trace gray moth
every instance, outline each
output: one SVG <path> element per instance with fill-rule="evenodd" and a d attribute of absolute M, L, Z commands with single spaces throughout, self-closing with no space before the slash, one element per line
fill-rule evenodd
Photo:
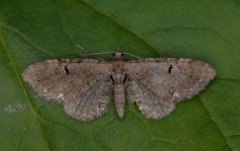
<path fill-rule="evenodd" d="M 206 63 L 201 61 L 183 58 L 142 58 L 130 61 L 124 61 L 124 54 L 121 52 L 115 52 L 113 61 L 107 62 L 96 59 L 55 59 L 38 62 L 28 66 L 22 74 L 23 79 L 27 82 L 38 95 L 48 101 L 53 101 L 63 105 L 64 111 L 73 118 L 82 121 L 89 121 L 101 116 L 106 112 L 110 100 L 113 92 L 113 98 L 117 114 L 121 118 L 124 116 L 126 100 L 135 103 L 145 118 L 150 119 L 159 119 L 167 115 L 174 110 L 176 103 L 189 99 L 203 90 L 206 85 L 214 78 L 216 72 L 213 67 Z"/>

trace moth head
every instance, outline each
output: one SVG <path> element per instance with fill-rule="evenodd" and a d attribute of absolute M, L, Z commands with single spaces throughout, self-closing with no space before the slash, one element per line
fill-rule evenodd
<path fill-rule="evenodd" d="M 114 59 L 115 60 L 123 60 L 124 54 L 124 53 L 120 51 L 117 51 L 113 53 Z"/>

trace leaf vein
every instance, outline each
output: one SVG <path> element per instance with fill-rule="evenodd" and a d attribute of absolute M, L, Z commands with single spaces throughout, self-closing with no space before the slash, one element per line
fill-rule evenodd
<path fill-rule="evenodd" d="M 116 19 L 111 16 L 113 15 L 109 14 L 108 14 L 95 6 L 91 5 L 91 4 L 84 0 L 80 0 L 89 7 L 94 10 L 98 13 L 106 17 L 110 20 L 117 24 L 119 26 L 123 28 L 127 31 L 131 33 L 137 37 L 153 50 L 158 54 L 161 56 L 165 56 L 163 52 L 160 52 L 156 50 L 157 49 L 153 47 L 150 42 L 145 39 L 147 38 L 144 38 L 144 36 L 136 32 L 128 26 L 127 25 L 122 23 Z"/>
<path fill-rule="evenodd" d="M 52 123 L 50 124 L 54 124 L 60 126 L 65 129 L 69 131 L 73 134 L 85 139 L 86 139 L 91 142 L 95 144 L 102 149 L 106 151 L 111 151 L 111 149 L 107 146 L 95 138 L 88 136 L 85 134 L 81 133 L 78 131 L 76 131 L 76 130 L 66 126 L 60 123 L 52 121 L 50 121 L 42 117 L 41 118 L 47 122 Z"/>
<path fill-rule="evenodd" d="M 194 27 L 184 26 L 171 26 L 173 27 L 169 27 L 157 29 L 148 33 L 148 34 L 152 34 L 158 32 L 163 32 L 161 31 L 166 32 L 164 31 L 179 30 L 183 29 L 186 30 L 194 30 L 205 31 L 211 33 L 212 33 L 223 40 L 224 41 L 229 44 L 233 46 L 235 45 L 232 42 L 225 38 L 220 34 L 216 31 L 210 28 L 204 27 L 196 27 L 192 26 Z"/>
<path fill-rule="evenodd" d="M 27 128 L 25 127 L 23 130 L 23 131 L 20 137 L 19 138 L 18 142 L 17 142 L 14 150 L 17 151 L 22 140 Z"/>
<path fill-rule="evenodd" d="M 230 144 L 227 139 L 227 135 L 226 137 L 223 132 L 220 127 L 219 127 L 217 123 L 211 115 L 211 114 L 208 109 L 205 105 L 200 96 L 198 96 L 199 99 L 202 105 L 206 111 L 209 116 L 211 120 L 214 124 L 221 134 L 224 140 L 229 148 L 229 149 L 233 150 L 230 145 Z"/>
<path fill-rule="evenodd" d="M 17 29 L 13 29 L 13 28 L 1 25 L 0 26 L 1 28 L 6 29 L 15 33 L 21 37 L 21 38 L 31 46 L 35 48 L 44 54 L 48 55 L 46 56 L 51 56 L 49 53 L 43 50 L 28 40 L 27 39 L 27 38 L 20 33 Z"/>

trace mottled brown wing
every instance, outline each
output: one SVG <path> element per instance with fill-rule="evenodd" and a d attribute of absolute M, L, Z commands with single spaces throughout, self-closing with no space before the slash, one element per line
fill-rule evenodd
<path fill-rule="evenodd" d="M 196 61 L 189 59 L 176 59 L 172 58 L 164 59 L 158 58 L 154 59 L 148 58 L 150 59 L 141 59 L 134 61 L 125 63 L 125 68 L 127 76 L 126 86 L 126 90 L 127 96 L 129 100 L 136 103 L 139 109 L 144 116 L 149 119 L 158 119 L 163 117 L 173 111 L 177 102 L 183 101 L 191 98 L 198 93 L 214 78 L 215 74 L 215 70 L 211 66 L 206 63 L 200 61 Z"/>
<path fill-rule="evenodd" d="M 100 116 L 106 111 L 106 107 L 109 101 L 111 95 L 111 91 L 112 83 L 110 77 L 111 64 L 106 63 L 95 59 L 86 59 L 82 60 L 78 59 L 71 60 L 67 59 L 62 59 L 60 60 L 49 60 L 36 63 L 31 65 L 23 72 L 22 76 L 24 80 L 30 85 L 37 94 L 47 100 L 52 101 L 63 104 L 65 112 L 72 117 L 79 120 L 84 121 L 88 121 Z"/>

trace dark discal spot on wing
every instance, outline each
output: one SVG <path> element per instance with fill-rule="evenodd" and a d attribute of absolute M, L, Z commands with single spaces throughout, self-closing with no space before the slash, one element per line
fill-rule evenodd
<path fill-rule="evenodd" d="M 99 60 L 91 59 L 84 59 L 86 60 L 78 59 L 54 59 L 40 62 L 30 65 L 22 74 L 23 78 L 33 89 L 38 95 L 49 101 L 54 101 L 63 105 L 66 113 L 72 117 L 81 121 L 88 121 L 100 116 L 104 114 L 111 95 L 111 90 L 112 84 L 110 80 L 111 65 L 104 62 L 99 62 Z"/>
<path fill-rule="evenodd" d="M 171 71 L 173 67 L 170 63 L 170 65 L 168 69 L 168 73 L 171 74 Z"/>

